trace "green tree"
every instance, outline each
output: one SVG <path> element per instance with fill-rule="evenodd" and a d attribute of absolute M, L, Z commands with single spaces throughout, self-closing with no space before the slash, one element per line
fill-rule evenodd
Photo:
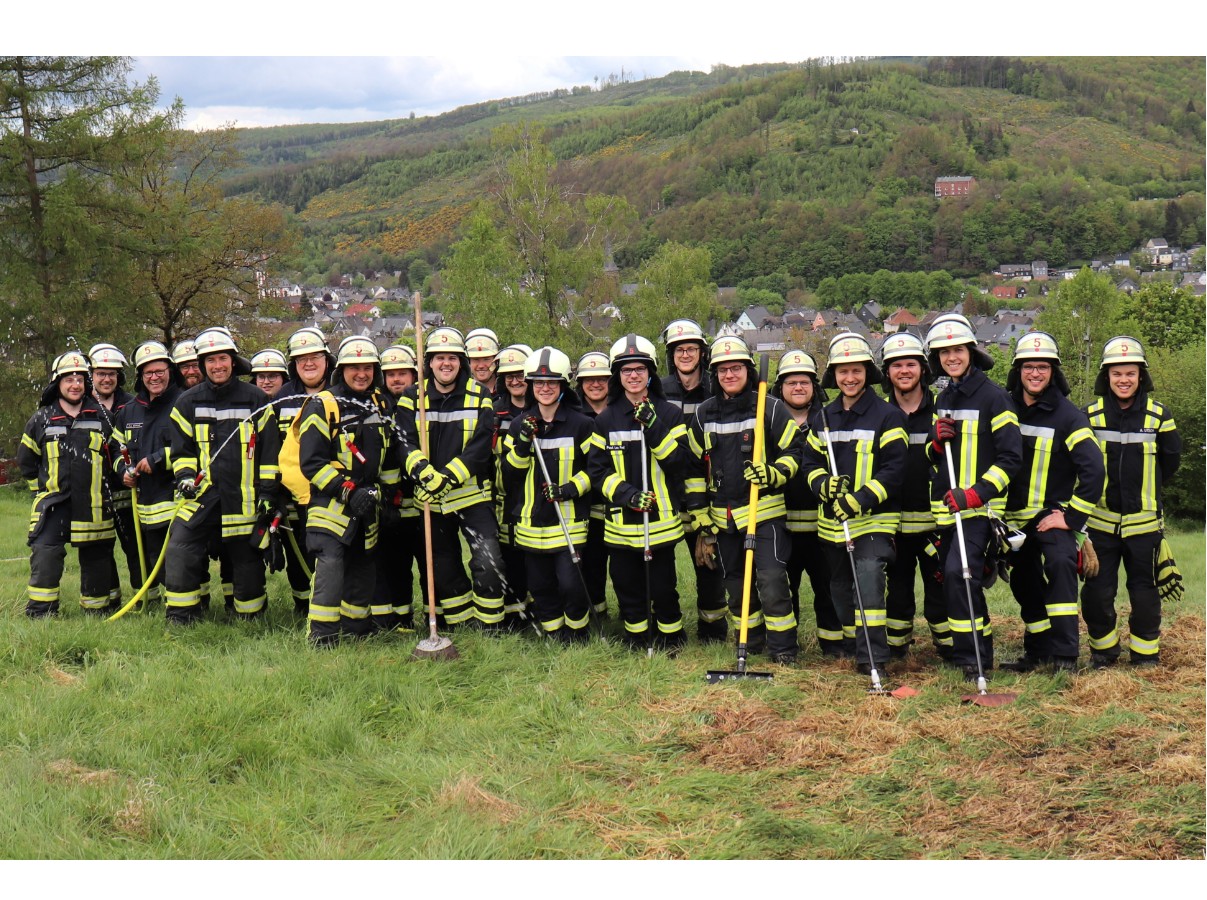
<path fill-rule="evenodd" d="M 535 339 L 534 323 L 540 323 L 542 311 L 536 298 L 521 286 L 522 269 L 519 259 L 484 207 L 479 207 L 464 223 L 459 240 L 452 245 L 441 273 L 441 307 L 447 322 L 465 330 L 481 326 L 491 327 L 506 341 L 531 341 Z"/>
<path fill-rule="evenodd" d="M 1204 500 L 1207 493 L 1204 398 L 1207 394 L 1207 368 L 1203 366 L 1204 344 L 1201 336 L 1193 344 L 1173 349 L 1157 348 L 1146 353 L 1155 388 L 1155 396 L 1171 409 L 1183 443 L 1183 451 L 1178 472 L 1163 488 L 1168 515 L 1195 521 L 1201 527 L 1205 512 Z"/>
<path fill-rule="evenodd" d="M 112 189 L 112 169 L 138 150 L 143 133 L 169 127 L 165 117 L 153 111 L 158 92 L 153 81 L 141 86 L 127 83 L 131 62 L 121 57 L 0 57 L 0 297 L 1 342 L 0 390 L 4 396 L 3 433 L 18 432 L 52 359 L 74 341 L 86 349 L 93 336 L 117 337 L 134 317 L 129 292 L 122 289 L 129 272 L 129 260 L 116 244 L 125 199 Z"/>
<path fill-rule="evenodd" d="M 1149 282 L 1123 301 L 1122 308 L 1125 316 L 1137 323 L 1138 337 L 1149 347 L 1177 348 L 1201 342 L 1207 325 L 1207 306 L 1202 297 L 1196 297 L 1189 287 L 1175 287 L 1169 282 Z"/>
<path fill-rule="evenodd" d="M 239 164 L 235 128 L 194 131 L 181 128 L 185 110 L 179 99 L 167 114 L 172 128 L 144 134 L 139 152 L 113 168 L 113 188 L 126 199 L 128 213 L 117 236 L 130 262 L 128 293 L 139 301 L 139 324 L 153 328 L 153 336 L 170 343 L 214 325 L 227 324 L 248 338 L 254 338 L 254 323 L 261 306 L 261 284 L 284 254 L 292 249 L 297 238 L 280 207 L 265 204 L 252 197 L 225 197 L 220 183 Z"/>
<path fill-rule="evenodd" d="M 709 320 L 726 315 L 716 300 L 716 286 L 710 281 L 711 255 L 705 247 L 691 248 L 675 242 L 667 242 L 658 248 L 654 255 L 640 265 L 636 273 L 637 288 L 633 294 L 620 299 L 621 321 L 613 325 L 614 336 L 632 332 L 646 337 L 656 342 L 661 330 L 674 318 L 692 318 L 707 329 Z"/>
<path fill-rule="evenodd" d="M 554 344 L 573 356 L 595 341 L 585 322 L 585 295 L 591 282 L 603 276 L 604 246 L 615 246 L 632 229 L 636 214 L 623 198 L 581 192 L 559 180 L 553 155 L 543 138 L 543 128 L 526 121 L 498 128 L 491 135 L 496 181 L 492 196 L 500 228 L 519 263 L 522 288 L 537 300 L 542 314 L 528 327 L 534 342 Z"/>
<path fill-rule="evenodd" d="M 1120 294 L 1109 276 L 1092 272 L 1087 266 L 1072 279 L 1061 282 L 1050 294 L 1044 310 L 1036 320 L 1036 327 L 1053 335 L 1061 352 L 1062 368 L 1072 388 L 1071 399 L 1079 405 L 1084 405 L 1090 398 L 1104 342 L 1116 334 L 1121 312 Z"/>

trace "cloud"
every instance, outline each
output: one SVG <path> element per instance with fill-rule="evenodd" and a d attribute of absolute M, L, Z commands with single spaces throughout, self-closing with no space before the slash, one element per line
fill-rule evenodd
<path fill-rule="evenodd" d="M 140 81 L 152 74 L 157 78 L 165 105 L 178 95 L 184 102 L 188 127 L 205 128 L 233 121 L 244 127 L 299 123 L 352 122 L 437 114 L 468 104 L 552 89 L 594 84 L 622 72 L 635 78 L 657 77 L 677 69 L 709 70 L 702 57 L 536 57 L 486 58 L 469 54 L 453 57 L 141 57 L 136 60 L 134 77 Z"/>

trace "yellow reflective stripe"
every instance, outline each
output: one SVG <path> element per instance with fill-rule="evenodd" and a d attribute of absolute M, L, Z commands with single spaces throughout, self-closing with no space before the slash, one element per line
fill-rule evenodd
<path fill-rule="evenodd" d="M 549 633 L 559 630 L 564 625 L 564 617 L 560 616 L 549 620 L 544 620 L 540 623 L 543 630 Z"/>
<path fill-rule="evenodd" d="M 1129 649 L 1134 653 L 1140 655 L 1155 655 L 1159 653 L 1159 638 L 1152 640 L 1148 640 L 1142 639 L 1133 634 L 1129 636 Z"/>
<path fill-rule="evenodd" d="M 898 619 L 889 617 L 884 621 L 888 628 L 899 630 L 913 630 L 913 620 Z"/>
<path fill-rule="evenodd" d="M 879 503 L 883 503 L 888 497 L 888 491 L 877 479 L 871 479 L 862 486 L 871 491 Z"/>
<path fill-rule="evenodd" d="M 1089 644 L 1091 650 L 1102 650 L 1109 649 L 1115 646 L 1119 643 L 1119 637 L 1116 629 L 1112 629 L 1107 635 L 1099 638 L 1090 637 Z"/>
<path fill-rule="evenodd" d="M 780 632 L 794 630 L 797 628 L 797 621 L 795 615 L 790 612 L 787 616 L 765 616 L 765 623 L 768 630 Z"/>
<path fill-rule="evenodd" d="M 59 600 L 60 594 L 60 588 L 56 586 L 52 588 L 43 588 L 30 585 L 27 588 L 28 596 L 30 601 L 39 603 L 52 602 Z"/>
<path fill-rule="evenodd" d="M 1079 612 L 1078 605 L 1075 603 L 1060 603 L 1046 604 L 1045 609 L 1049 617 L 1062 616 L 1077 616 Z"/>
<path fill-rule="evenodd" d="M 466 466 L 460 457 L 456 457 L 447 464 L 449 478 L 453 481 L 455 485 L 461 485 L 466 483 L 471 479 L 471 474 Z"/>
<path fill-rule="evenodd" d="M 346 600 L 342 600 L 340 606 L 340 615 L 345 618 L 357 620 L 367 619 L 370 614 L 370 607 L 353 604 Z"/>
<path fill-rule="evenodd" d="M 887 618 L 886 611 L 882 609 L 865 608 L 862 613 L 857 607 L 854 612 L 856 628 L 863 625 L 866 621 L 867 627 L 885 627 Z"/>
<path fill-rule="evenodd" d="M 842 630 L 835 631 L 823 629 L 818 627 L 816 631 L 817 637 L 822 640 L 841 641 L 844 635 Z"/>
<path fill-rule="evenodd" d="M 266 601 L 266 596 L 262 594 L 257 597 L 249 599 L 241 600 L 235 597 L 234 608 L 237 613 L 248 614 L 259 612 L 264 608 Z"/>
<path fill-rule="evenodd" d="M 198 590 L 178 592 L 165 589 L 165 605 L 169 607 L 184 608 L 195 606 L 200 603 L 200 594 Z"/>
<path fill-rule="evenodd" d="M 1040 620 L 1025 623 L 1025 630 L 1029 633 L 1041 633 L 1051 629 L 1051 623 L 1049 619 L 1045 618 Z"/>

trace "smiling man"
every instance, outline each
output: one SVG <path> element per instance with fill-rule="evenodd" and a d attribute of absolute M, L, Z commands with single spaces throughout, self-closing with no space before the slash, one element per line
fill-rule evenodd
<path fill-rule="evenodd" d="M 1013 572 L 1010 584 L 1025 626 L 1023 657 L 1001 667 L 1022 672 L 1049 663 L 1059 670 L 1075 672 L 1079 653 L 1077 589 L 1078 551 L 1090 513 L 1101 496 L 1105 477 L 1102 456 L 1089 428 L 1088 417 L 1066 398 L 1070 388 L 1062 371 L 1057 344 L 1049 333 L 1034 331 L 1019 337 L 1007 386 L 1018 414 L 1023 448 L 1021 473 L 1010 482 L 1005 518 L 1027 536 L 1021 548 L 1011 552 Z"/>
<path fill-rule="evenodd" d="M 97 343 L 89 350 L 89 358 L 92 370 L 93 394 L 111 427 L 123 409 L 134 396 L 125 390 L 125 370 L 128 360 L 115 345 L 108 343 Z M 113 508 L 117 538 L 125 556 L 132 590 L 137 590 L 142 584 L 130 489 L 124 485 L 110 488 L 110 501 Z M 111 574 L 110 603 L 116 606 L 121 606 L 121 586 L 115 556 L 110 557 Z"/>
<path fill-rule="evenodd" d="M 905 470 L 908 443 L 903 412 L 877 396 L 871 386 L 882 379 L 867 341 L 860 334 L 840 333 L 830 343 L 828 363 L 820 386 L 838 390 L 839 396 L 823 408 L 821 432 L 814 428 L 808 434 L 802 467 L 819 504 L 818 534 L 826 550 L 831 576 L 830 593 L 842 626 L 844 650 L 855 657 L 858 669 L 867 675 L 873 666 L 880 674 L 887 670 L 889 651 L 886 629 L 886 567 L 894 559 L 893 538 L 900 520 L 899 494 Z"/>
<path fill-rule="evenodd" d="M 1183 444 L 1170 409 L 1151 396 L 1154 388 L 1142 344 L 1130 336 L 1117 336 L 1105 343 L 1101 366 L 1093 388 L 1099 398 L 1085 410 L 1106 462 L 1106 487 L 1090 515 L 1089 530 L 1099 559 L 1098 576 L 1087 578 L 1081 593 L 1082 608 L 1089 635 L 1092 665 L 1097 669 L 1115 665 L 1121 653 L 1115 606 L 1120 563 L 1124 567 L 1131 610 L 1129 620 L 1129 658 L 1132 665 L 1157 665 L 1160 661 L 1161 601 L 1177 599 L 1182 593 L 1181 577 L 1163 534 L 1163 486 L 1178 470 Z"/>
<path fill-rule="evenodd" d="M 375 629 L 371 609 L 376 583 L 375 551 L 379 527 L 379 498 L 399 482 L 390 427 L 373 394 L 381 383 L 379 354 L 371 339 L 353 335 L 340 343 L 330 395 L 335 399 L 339 418 L 331 422 L 324 402 L 307 404 L 299 429 L 299 465 L 313 487 L 307 514 L 306 543 L 315 560 L 307 639 L 313 647 L 331 647 L 345 637 L 365 637 Z M 389 625 L 393 622 L 392 609 L 388 613 Z"/>
<path fill-rule="evenodd" d="M 944 372 L 951 381 L 936 399 L 937 417 L 926 448 L 933 467 L 931 507 L 941 532 L 940 564 L 944 575 L 943 588 L 952 640 L 951 664 L 961 667 L 967 680 L 977 679 L 977 650 L 986 678 L 993 665 L 992 631 L 982 583 L 986 557 L 992 536 L 987 504 L 1000 514 L 1004 511 L 1006 490 L 1021 468 L 1022 445 L 1017 416 L 1008 394 L 989 380 L 985 373 L 993 367 L 993 359 L 979 347 L 968 319 L 955 313 L 940 316 L 928 331 L 926 342 L 930 369 Z M 964 583 L 963 561 L 956 545 L 955 514 L 961 515 L 972 599 L 971 614 Z M 953 458 L 956 484 L 951 483 L 945 457 L 949 446 Z"/>
<path fill-rule="evenodd" d="M 439 626 L 451 628 L 478 620 L 487 631 L 496 632 L 504 628 L 503 569 L 489 488 L 493 459 L 494 409 L 491 397 L 470 374 L 464 338 L 456 328 L 442 326 L 432 330 L 424 341 L 424 422 L 427 433 L 425 456 L 419 436 L 418 384 L 403 391 L 395 411 L 396 425 L 404 439 L 402 450 L 403 469 L 415 484 L 416 501 L 430 503 L 435 589 Z M 466 577 L 459 534 L 471 545 L 470 577 Z"/>

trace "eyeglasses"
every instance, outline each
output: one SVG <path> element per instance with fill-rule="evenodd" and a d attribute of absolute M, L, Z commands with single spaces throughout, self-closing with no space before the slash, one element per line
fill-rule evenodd
<path fill-rule="evenodd" d="M 744 370 L 745 369 L 745 365 L 741 363 L 734 363 L 736 364 L 722 365 L 718 366 L 716 370 L 718 375 L 735 375 Z"/>
<path fill-rule="evenodd" d="M 1021 368 L 1023 372 L 1030 373 L 1046 373 L 1051 371 L 1051 365 L 1047 363 L 1037 363 L 1035 364 L 1023 364 Z"/>
<path fill-rule="evenodd" d="M 506 374 L 504 377 L 505 382 L 516 383 L 521 383 L 525 381 L 525 376 L 521 373 L 516 374 Z"/>
<path fill-rule="evenodd" d="M 673 352 L 677 355 L 695 355 L 700 352 L 700 348 L 696 345 L 688 344 L 686 345 L 679 345 L 674 348 Z"/>
<path fill-rule="evenodd" d="M 169 374 L 167 369 L 161 369 L 157 370 L 144 370 L 142 374 L 145 379 L 160 379 L 165 377 Z"/>
<path fill-rule="evenodd" d="M 643 365 L 633 366 L 625 367 L 620 370 L 620 375 L 627 377 L 637 375 L 646 375 L 648 369 Z"/>

